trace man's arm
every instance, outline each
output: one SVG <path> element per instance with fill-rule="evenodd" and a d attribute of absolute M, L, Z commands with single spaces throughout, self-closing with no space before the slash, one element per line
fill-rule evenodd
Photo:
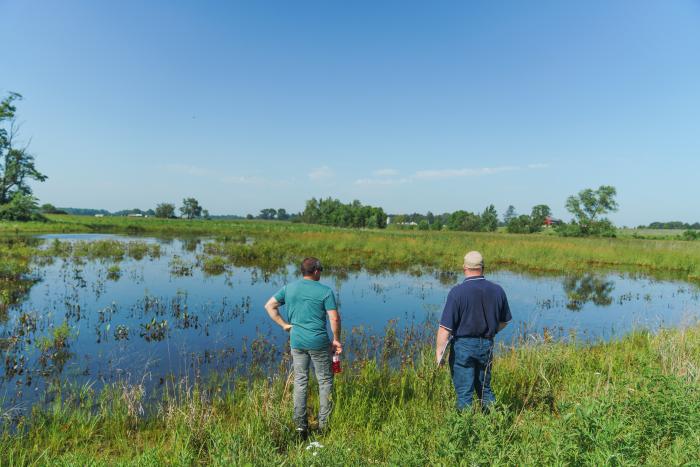
<path fill-rule="evenodd" d="M 342 346 L 340 342 L 341 332 L 341 320 L 339 312 L 334 309 L 327 311 L 333 336 L 333 340 L 331 344 L 331 349 L 337 354 L 342 353 Z"/>
<path fill-rule="evenodd" d="M 289 330 L 293 327 L 283 319 L 279 312 L 279 308 L 281 304 L 274 298 L 276 297 L 271 297 L 265 305 L 265 308 L 270 318 L 274 321 L 286 331 L 291 331 Z"/>
<path fill-rule="evenodd" d="M 451 335 L 451 332 L 443 326 L 439 326 L 436 339 L 436 363 L 440 364 L 444 351 L 446 351 L 446 346 L 448 342 Z"/>
<path fill-rule="evenodd" d="M 510 310 L 507 298 L 505 292 L 502 291 L 502 295 L 501 304 L 499 312 L 499 321 L 498 325 L 497 332 L 499 332 L 505 328 L 509 323 L 512 319 L 512 316 Z"/>
<path fill-rule="evenodd" d="M 450 292 L 447 297 L 446 301 L 440 320 L 436 338 L 436 363 L 440 364 L 442 358 L 448 342 L 455 329 L 458 329 L 459 325 L 459 297 L 455 287 Z"/>

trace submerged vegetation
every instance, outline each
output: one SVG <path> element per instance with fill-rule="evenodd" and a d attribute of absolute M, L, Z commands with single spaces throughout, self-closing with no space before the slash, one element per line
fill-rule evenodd
<path fill-rule="evenodd" d="M 45 408 L 35 408 L 30 414 L 18 416 L 11 411 L 3 413 L 5 428 L 0 436 L 0 458 L 17 465 L 50 462 L 98 465 L 127 464 L 263 464 L 274 465 L 343 464 L 362 465 L 384 463 L 399 465 L 462 464 L 531 465 L 569 464 L 601 465 L 654 464 L 679 465 L 700 459 L 700 327 L 658 333 L 636 332 L 616 342 L 583 347 L 574 342 L 533 341 L 515 348 L 501 348 L 494 364 L 494 387 L 499 403 L 488 415 L 473 410 L 458 414 L 453 410 L 454 396 L 447 369 L 434 368 L 431 348 L 418 340 L 408 342 L 389 334 L 378 349 L 378 357 L 356 358 L 336 380 L 330 433 L 313 435 L 322 447 L 310 447 L 296 439 L 292 424 L 292 396 L 286 358 L 272 377 L 253 376 L 233 381 L 213 377 L 209 382 L 171 381 L 161 397 L 150 403 L 142 383 L 119 382 L 97 395 L 90 386 L 65 391 Z M 311 390 L 311 407 L 318 404 Z"/>

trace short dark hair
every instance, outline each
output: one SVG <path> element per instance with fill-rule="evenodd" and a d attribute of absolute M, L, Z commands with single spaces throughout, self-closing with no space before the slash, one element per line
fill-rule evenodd
<path fill-rule="evenodd" d="M 317 271 L 323 271 L 323 268 L 321 264 L 320 260 L 314 257 L 307 257 L 302 261 L 301 266 L 301 271 L 302 275 L 307 276 L 314 274 Z"/>

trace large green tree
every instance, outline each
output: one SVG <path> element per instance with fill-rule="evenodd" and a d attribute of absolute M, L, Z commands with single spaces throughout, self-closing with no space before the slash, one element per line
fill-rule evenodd
<path fill-rule="evenodd" d="M 507 225 L 511 220 L 517 217 L 517 213 L 515 208 L 513 205 L 509 205 L 506 211 L 503 216 L 503 223 Z"/>
<path fill-rule="evenodd" d="M 0 206 L 13 202 L 16 206 L 27 207 L 36 205 L 29 182 L 33 180 L 42 182 L 46 180 L 47 176 L 41 173 L 36 169 L 34 156 L 28 152 L 28 145 L 20 146 L 18 139 L 19 126 L 16 120 L 16 109 L 15 102 L 21 100 L 21 95 L 17 93 L 11 93 L 0 102 Z M 24 197 L 28 199 L 19 199 Z"/>
<path fill-rule="evenodd" d="M 519 233 L 524 234 L 531 233 L 532 219 L 530 215 L 522 214 L 524 215 L 517 216 L 510 218 L 506 226 L 507 231 L 510 233 Z"/>
<path fill-rule="evenodd" d="M 602 185 L 597 190 L 589 189 L 582 190 L 576 195 L 569 196 L 566 202 L 566 207 L 574 216 L 576 225 L 582 235 L 589 235 L 604 234 L 614 229 L 611 222 L 601 216 L 610 212 L 617 211 L 619 203 L 615 200 L 616 192 L 615 186 Z"/>
<path fill-rule="evenodd" d="M 471 212 L 459 210 L 450 214 L 446 223 L 448 230 L 477 231 L 482 231 L 482 220 L 480 216 Z"/>
<path fill-rule="evenodd" d="M 160 218 L 175 218 L 175 205 L 171 203 L 161 203 L 156 206 L 155 212 L 155 217 Z"/>
<path fill-rule="evenodd" d="M 261 209 L 260 213 L 258 216 L 259 219 L 268 220 L 273 220 L 275 219 L 277 214 L 277 210 L 274 208 L 264 208 L 266 209 Z"/>
<path fill-rule="evenodd" d="M 538 232 L 542 230 L 544 224 L 546 219 L 551 216 L 551 208 L 547 205 L 541 204 L 533 207 L 530 215 L 531 223 L 530 232 Z"/>
<path fill-rule="evenodd" d="M 484 211 L 481 215 L 481 228 L 485 231 L 493 232 L 497 229 L 498 225 L 498 214 L 495 206 L 491 203 Z"/>
<path fill-rule="evenodd" d="M 195 198 L 192 197 L 183 199 L 183 206 L 179 208 L 182 216 L 186 217 L 188 219 L 192 219 L 201 217 L 202 213 L 202 208 L 199 203 Z"/>

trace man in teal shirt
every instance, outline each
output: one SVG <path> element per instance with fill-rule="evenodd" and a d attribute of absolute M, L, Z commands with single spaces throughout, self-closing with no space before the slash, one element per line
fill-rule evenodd
<path fill-rule="evenodd" d="M 325 430 L 331 409 L 330 397 L 334 377 L 331 368 L 331 353 L 341 354 L 342 350 L 340 341 L 341 323 L 333 290 L 319 282 L 323 268 L 318 258 L 308 257 L 301 264 L 302 279 L 286 285 L 267 301 L 265 308 L 271 319 L 290 333 L 290 340 L 294 371 L 294 419 L 299 435 L 305 438 L 308 431 L 307 408 L 308 380 L 309 364 L 313 364 L 319 387 L 320 408 L 319 413 L 319 430 Z M 326 328 L 326 316 L 328 316 L 334 340 L 329 340 Z M 283 319 L 279 312 L 281 305 L 286 305 L 288 322 Z"/>

